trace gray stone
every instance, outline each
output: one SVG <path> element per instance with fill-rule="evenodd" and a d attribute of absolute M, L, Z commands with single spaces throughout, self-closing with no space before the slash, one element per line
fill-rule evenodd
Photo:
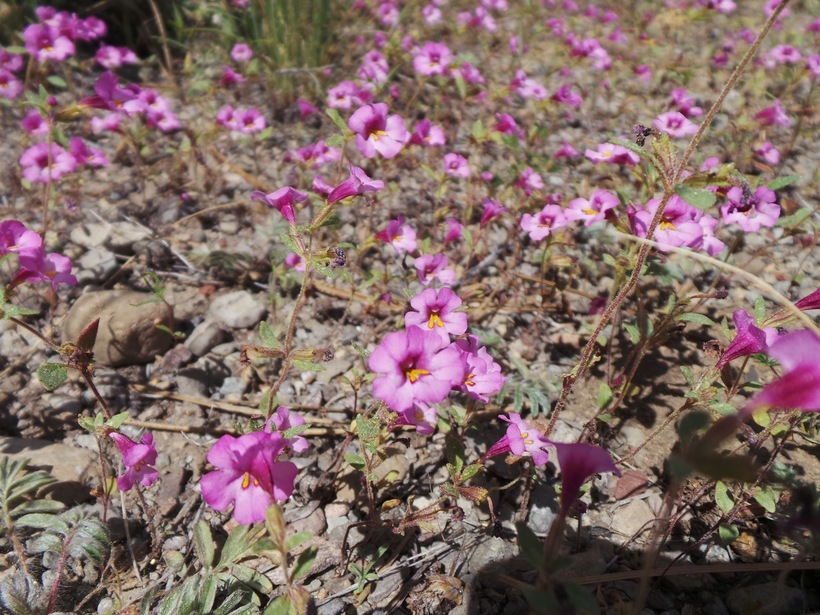
<path fill-rule="evenodd" d="M 119 266 L 115 254 L 107 249 L 101 248 L 94 248 L 82 255 L 77 261 L 77 271 L 76 276 L 80 285 L 96 282 L 103 282 L 115 272 Z"/>
<path fill-rule="evenodd" d="M 215 323 L 209 320 L 205 320 L 194 328 L 194 329 L 183 344 L 195 355 L 201 357 L 226 339 L 226 332 Z"/>
<path fill-rule="evenodd" d="M 729 593 L 726 600 L 726 605 L 732 615 L 741 615 L 752 612 L 756 615 L 798 615 L 804 612 L 805 599 L 802 591 L 798 588 L 783 585 L 773 581 L 767 583 L 763 583 L 734 588 Z"/>
<path fill-rule="evenodd" d="M 267 311 L 265 304 L 261 297 L 253 295 L 247 291 L 241 290 L 228 293 L 215 298 L 209 307 L 208 314 L 213 321 L 232 329 L 240 329 L 253 327 L 262 319 Z"/>
<path fill-rule="evenodd" d="M 615 531 L 623 538 L 628 539 L 634 535 L 639 531 L 643 533 L 636 539 L 640 541 L 643 540 L 652 527 L 651 521 L 655 518 L 655 514 L 646 502 L 642 499 L 635 499 L 624 506 L 617 509 L 615 517 L 618 521 L 617 525 L 612 528 Z"/>
<path fill-rule="evenodd" d="M 115 251 L 119 253 L 133 253 L 133 248 L 134 244 L 144 239 L 151 237 L 151 231 L 140 226 L 126 221 L 119 221 L 111 224 L 111 228 L 108 240 L 108 245 Z"/>
<path fill-rule="evenodd" d="M 110 225 L 102 223 L 90 223 L 82 226 L 76 227 L 71 231 L 70 238 L 72 242 L 88 249 L 93 249 L 101 247 L 105 245 L 110 234 Z"/>
<path fill-rule="evenodd" d="M 558 504 L 553 487 L 541 483 L 534 489 L 531 497 L 529 514 L 527 519 L 529 527 L 536 535 L 545 536 L 557 516 Z"/>
<path fill-rule="evenodd" d="M 0 455 L 6 456 L 13 460 L 30 459 L 28 471 L 44 470 L 53 476 L 59 482 L 44 488 L 44 492 L 50 494 L 50 497 L 68 504 L 74 504 L 91 499 L 88 480 L 94 481 L 100 475 L 97 467 L 98 457 L 94 451 L 76 446 L 69 446 L 59 443 L 53 443 L 45 440 L 9 437 L 0 437 Z"/>
<path fill-rule="evenodd" d="M 319 605 L 317 611 L 319 615 L 340 615 L 344 612 L 347 603 L 341 598 L 335 598 L 327 602 Z"/>
<path fill-rule="evenodd" d="M 96 319 L 101 318 L 94 348 L 94 360 L 101 365 L 117 367 L 152 362 L 157 355 L 162 355 L 174 345 L 173 337 L 155 325 L 161 324 L 173 328 L 173 309 L 167 304 L 158 300 L 154 295 L 127 290 L 89 292 L 81 296 L 74 304 L 64 319 L 62 326 L 62 337 L 64 341 L 75 341 L 84 328 Z"/>
<path fill-rule="evenodd" d="M 224 380 L 220 387 L 216 397 L 220 399 L 232 399 L 236 400 L 240 399 L 247 389 L 247 383 L 240 377 L 231 376 L 224 379 Z"/>
<path fill-rule="evenodd" d="M 186 396 L 193 397 L 207 397 L 210 380 L 208 373 L 201 369 L 193 367 L 181 369 L 177 372 L 175 379 L 179 393 Z"/>

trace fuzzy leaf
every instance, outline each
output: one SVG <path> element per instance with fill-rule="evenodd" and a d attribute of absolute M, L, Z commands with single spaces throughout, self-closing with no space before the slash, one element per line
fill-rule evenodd
<path fill-rule="evenodd" d="M 800 225 L 800 224 L 814 213 L 811 209 L 805 208 L 798 210 L 793 214 L 779 218 L 776 224 L 777 227 L 792 229 Z"/>
<path fill-rule="evenodd" d="M 766 187 L 774 191 L 775 191 L 784 187 L 800 181 L 801 176 L 793 175 L 785 176 L 773 179 L 765 183 Z"/>
<path fill-rule="evenodd" d="M 211 568 L 214 560 L 215 552 L 215 544 L 208 524 L 205 521 L 201 520 L 195 525 L 193 534 L 194 546 L 197 557 L 201 563 L 205 568 Z"/>
<path fill-rule="evenodd" d="M 285 549 L 289 552 L 295 549 L 305 542 L 313 537 L 313 533 L 309 531 L 305 531 L 294 534 L 287 539 L 285 543 Z"/>
<path fill-rule="evenodd" d="M 263 321 L 260 324 L 260 328 L 259 332 L 262 343 L 265 347 L 276 349 L 281 348 L 281 344 L 279 341 L 277 336 L 267 322 Z"/>
<path fill-rule="evenodd" d="M 756 491 L 753 495 L 754 500 L 758 502 L 770 515 L 776 511 L 776 500 L 774 492 L 770 488 L 767 488 Z"/>
<path fill-rule="evenodd" d="M 104 423 L 109 426 L 115 430 L 120 428 L 128 418 L 129 413 L 126 410 L 125 412 L 119 413 L 113 416 Z"/>
<path fill-rule="evenodd" d="M 718 534 L 721 545 L 727 545 L 733 542 L 739 535 L 739 529 L 735 526 L 731 525 L 721 524 L 718 530 Z"/>
<path fill-rule="evenodd" d="M 50 514 L 40 513 L 31 513 L 18 519 L 16 523 L 17 527 L 28 527 L 46 530 L 50 530 L 64 535 L 68 533 L 70 529 L 68 523 L 58 516 Z"/>
<path fill-rule="evenodd" d="M 39 513 L 56 513 L 65 510 L 65 505 L 61 502 L 53 500 L 40 500 L 32 500 L 24 502 L 10 511 L 10 517 L 15 518 L 26 514 Z"/>
<path fill-rule="evenodd" d="M 613 394 L 611 388 L 604 382 L 602 382 L 599 387 L 597 399 L 597 407 L 601 410 L 609 406 L 613 399 Z"/>
<path fill-rule="evenodd" d="M 281 595 L 264 610 L 263 615 L 290 615 L 292 604 L 290 598 L 286 595 Z"/>
<path fill-rule="evenodd" d="M 680 184 L 675 187 L 675 192 L 687 203 L 701 210 L 708 210 L 715 204 L 717 197 L 713 192 L 700 188 L 691 187 L 683 184 Z"/>
<path fill-rule="evenodd" d="M 258 530 L 249 537 L 250 526 L 244 525 L 239 525 L 230 532 L 222 550 L 220 558 L 216 568 L 221 570 L 222 569 L 228 568 L 238 561 L 251 550 L 252 540 L 258 537 Z"/>
<path fill-rule="evenodd" d="M 354 454 L 350 453 L 346 453 L 344 456 L 345 461 L 349 464 L 355 469 L 359 471 L 364 471 L 366 467 L 365 460 L 361 456 Z"/>
<path fill-rule="evenodd" d="M 338 111 L 334 108 L 328 108 L 326 111 L 327 116 L 330 118 L 339 129 L 346 133 L 349 130 L 347 124 L 341 117 Z"/>
<path fill-rule="evenodd" d="M 707 316 L 700 314 L 687 312 L 682 314 L 677 317 L 677 321 L 689 322 L 706 326 L 713 326 L 717 324 Z"/>
<path fill-rule="evenodd" d="M 299 359 L 295 359 L 292 363 L 293 367 L 301 371 L 306 372 L 320 372 L 325 370 L 326 368 L 319 363 Z"/>
<path fill-rule="evenodd" d="M 293 574 L 295 579 L 301 578 L 307 575 L 312 567 L 318 552 L 318 546 L 311 546 L 300 553 L 295 562 L 293 568 Z"/>
<path fill-rule="evenodd" d="M 234 577 L 246 584 L 256 591 L 265 594 L 270 594 L 273 590 L 273 584 L 267 577 L 256 570 L 247 566 L 239 564 L 235 566 L 231 571 Z"/>
<path fill-rule="evenodd" d="M 65 380 L 67 376 L 67 365 L 60 363 L 46 363 L 38 368 L 37 373 L 38 378 L 44 388 L 50 391 L 55 389 L 61 385 Z"/>
<path fill-rule="evenodd" d="M 730 512 L 734 507 L 734 502 L 726 484 L 722 481 L 717 481 L 715 487 L 715 501 L 721 510 L 726 513 Z"/>
<path fill-rule="evenodd" d="M 464 466 L 464 447 L 458 438 L 457 438 L 452 435 L 448 435 L 445 440 L 445 453 L 447 461 L 447 466 L 452 476 L 457 476 L 462 470 Z"/>
<path fill-rule="evenodd" d="M 216 596 L 220 583 L 218 577 L 215 575 L 208 575 L 202 583 L 200 587 L 200 612 L 205 613 L 211 613 L 212 611 Z"/>

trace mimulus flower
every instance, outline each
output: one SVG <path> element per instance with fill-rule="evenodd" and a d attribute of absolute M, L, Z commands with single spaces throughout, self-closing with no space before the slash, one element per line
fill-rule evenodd
<path fill-rule="evenodd" d="M 65 36 L 60 35 L 58 31 L 50 27 L 39 24 L 32 24 L 25 28 L 22 35 L 25 42 L 25 50 L 39 62 L 44 62 L 48 60 L 62 61 L 75 54 L 75 44 Z"/>
<path fill-rule="evenodd" d="M 658 249 L 665 252 L 668 247 L 677 247 L 684 246 L 691 249 L 698 249 L 702 246 L 704 237 L 704 230 L 698 222 L 703 213 L 691 206 L 677 195 L 673 195 L 669 200 L 665 208 L 660 224 L 656 227 L 653 240 L 659 244 Z M 655 198 L 649 200 L 644 207 L 640 207 L 631 214 L 633 232 L 640 237 L 645 237 L 649 226 L 662 200 Z"/>
<path fill-rule="evenodd" d="M 442 146 L 446 144 L 446 138 L 442 129 L 438 126 L 433 124 L 427 119 L 422 119 L 416 123 L 413 134 L 410 136 L 409 143 L 412 144 L 428 146 Z"/>
<path fill-rule="evenodd" d="M 126 436 L 113 430 L 108 435 L 114 442 L 120 451 L 126 470 L 124 474 L 117 479 L 118 488 L 122 491 L 129 491 L 137 481 L 145 487 L 148 487 L 158 479 L 158 471 L 152 466 L 156 463 L 157 453 L 152 434 L 144 433 L 139 444 L 135 442 Z"/>
<path fill-rule="evenodd" d="M 445 220 L 447 227 L 447 233 L 443 241 L 445 244 L 462 238 L 463 235 L 464 227 L 459 221 L 451 217 Z"/>
<path fill-rule="evenodd" d="M 501 374 L 501 366 L 496 363 L 485 347 L 480 347 L 478 337 L 469 333 L 465 339 L 456 340 L 454 344 L 460 351 L 466 366 L 464 380 L 459 388 L 470 397 L 485 403 L 489 401 L 489 396 L 500 392 L 507 378 Z"/>
<path fill-rule="evenodd" d="M 510 210 L 496 201 L 485 197 L 482 201 L 482 216 L 480 220 L 480 228 L 482 228 L 494 218 Z"/>
<path fill-rule="evenodd" d="M 502 134 L 515 135 L 519 140 L 523 140 L 525 136 L 523 131 L 518 126 L 514 118 L 510 115 L 506 113 L 495 113 L 496 123 L 492 130 L 502 133 Z"/>
<path fill-rule="evenodd" d="M 522 172 L 520 177 L 516 184 L 518 186 L 524 189 L 526 195 L 530 196 L 533 192 L 544 189 L 544 185 L 542 177 L 530 167 L 526 167 Z"/>
<path fill-rule="evenodd" d="M 685 88 L 676 88 L 671 91 L 670 95 L 672 102 L 677 108 L 679 112 L 688 118 L 701 116 L 703 112 L 702 108 L 696 105 L 696 101 L 690 96 L 688 94 Z"/>
<path fill-rule="evenodd" d="M 620 477 L 621 473 L 610 456 L 603 448 L 585 443 L 572 443 L 568 444 L 554 442 L 550 444 L 555 447 L 558 464 L 562 475 L 561 506 L 561 511 L 565 516 L 569 511 L 571 506 L 577 500 L 581 487 L 586 480 L 595 474 L 612 472 Z"/>
<path fill-rule="evenodd" d="M 511 92 L 519 94 L 522 98 L 532 98 L 536 100 L 543 100 L 547 98 L 548 93 L 545 87 L 535 80 L 528 77 L 524 71 L 520 69 L 516 71 L 514 80 L 511 82 L 509 87 Z"/>
<path fill-rule="evenodd" d="M 591 195 L 589 200 L 582 198 L 576 198 L 569 203 L 565 214 L 568 220 L 584 220 L 585 226 L 589 226 L 595 222 L 605 220 L 607 212 L 615 208 L 619 203 L 618 197 L 605 190 L 595 190 Z"/>
<path fill-rule="evenodd" d="M 548 462 L 549 454 L 544 448 L 552 443 L 540 432 L 534 428 L 517 413 L 511 412 L 507 416 L 501 415 L 498 418 L 509 423 L 505 435 L 486 452 L 483 459 L 507 453 L 511 453 L 518 456 L 530 455 L 535 466 L 543 466 Z"/>
<path fill-rule="evenodd" d="M 820 288 L 805 297 L 795 302 L 795 307 L 803 311 L 820 309 Z"/>
<path fill-rule="evenodd" d="M 470 176 L 470 168 L 466 158 L 456 153 L 446 153 L 443 159 L 444 171 L 447 175 L 458 177 L 467 178 Z"/>
<path fill-rule="evenodd" d="M 398 413 L 398 417 L 394 425 L 411 425 L 415 426 L 418 433 L 428 435 L 434 433 L 437 420 L 437 414 L 436 409 L 423 402 L 416 402 L 410 410 Z"/>
<path fill-rule="evenodd" d="M 306 270 L 306 264 L 303 258 L 297 254 L 291 252 L 284 258 L 284 263 L 287 267 L 291 268 L 295 271 L 304 273 Z"/>
<path fill-rule="evenodd" d="M 87 164 L 96 167 L 104 167 L 110 164 L 105 154 L 102 150 L 89 146 L 81 137 L 75 137 L 70 140 L 69 150 L 76 160 L 77 164 Z"/>
<path fill-rule="evenodd" d="M 586 149 L 585 156 L 595 164 L 602 162 L 607 162 L 631 166 L 637 165 L 640 159 L 638 154 L 622 146 L 609 143 L 596 145 L 596 150 Z"/>
<path fill-rule="evenodd" d="M 232 48 L 230 54 L 233 60 L 238 63 L 247 63 L 253 58 L 254 54 L 251 48 L 246 43 L 236 43 Z"/>
<path fill-rule="evenodd" d="M 765 108 L 755 115 L 755 119 L 762 125 L 773 125 L 783 127 L 787 127 L 791 126 L 791 121 L 780 103 L 779 99 L 775 99 L 772 106 Z"/>
<path fill-rule="evenodd" d="M 421 75 L 426 76 L 443 75 L 448 73 L 449 65 L 453 59 L 453 55 L 446 44 L 435 42 L 426 42 L 415 54 L 413 60 L 413 64 L 415 71 Z"/>
<path fill-rule="evenodd" d="M 245 434 L 239 437 L 224 435 L 215 443 L 207 455 L 207 459 L 216 469 L 202 477 L 200 484 L 204 501 L 216 510 L 223 511 L 234 502 L 234 518 L 240 525 L 264 521 L 266 512 L 271 503 L 284 501 L 291 495 L 298 469 L 291 461 L 276 461 L 289 443 L 278 432 L 270 433 L 258 431 Z"/>
<path fill-rule="evenodd" d="M 721 206 L 722 219 L 725 224 L 737 223 L 740 228 L 747 232 L 757 232 L 762 227 L 773 227 L 781 215 L 780 206 L 775 203 L 776 197 L 775 192 L 765 186 L 759 186 L 752 195 L 750 188 L 734 186 L 727 191 L 727 202 Z"/>
<path fill-rule="evenodd" d="M 744 412 L 750 412 L 763 406 L 784 409 L 799 409 L 812 412 L 820 412 L 820 355 L 820 337 L 810 330 L 804 329 L 791 332 L 781 337 L 766 351 L 768 355 L 777 360 L 784 371 L 781 377 L 768 385 L 750 401 Z"/>
<path fill-rule="evenodd" d="M 119 47 L 104 45 L 98 49 L 95 55 L 95 61 L 106 69 L 113 70 L 120 67 L 124 64 L 136 64 L 140 61 L 134 51 L 126 47 Z"/>
<path fill-rule="evenodd" d="M 19 253 L 36 254 L 40 252 L 42 247 L 42 239 L 40 235 L 34 231 L 30 230 L 22 223 L 16 220 L 5 220 L 0 223 L 0 256 L 12 252 Z"/>
<path fill-rule="evenodd" d="M 16 98 L 22 94 L 24 87 L 22 82 L 10 71 L 0 68 L 0 97 L 11 100 Z"/>
<path fill-rule="evenodd" d="M 360 152 L 367 158 L 373 158 L 377 152 L 386 158 L 393 158 L 400 152 L 409 136 L 402 119 L 397 113 L 388 117 L 388 106 L 384 103 L 376 103 L 362 106 L 354 112 L 348 121 L 348 127 L 356 136 L 356 144 Z"/>
<path fill-rule="evenodd" d="M 349 173 L 349 177 L 330 192 L 327 197 L 328 204 L 333 204 L 351 196 L 360 195 L 366 192 L 380 192 L 384 187 L 384 182 L 380 180 L 374 180 L 368 176 L 363 169 L 352 164 L 348 163 Z"/>
<path fill-rule="evenodd" d="M 697 125 L 690 121 L 681 113 L 677 111 L 669 111 L 658 116 L 653 122 L 653 126 L 659 130 L 673 137 L 683 137 L 697 133 L 698 129 Z"/>
<path fill-rule="evenodd" d="M 300 192 L 289 186 L 287 186 L 269 194 L 257 190 L 252 192 L 251 197 L 252 200 L 260 200 L 270 206 L 278 210 L 282 215 L 291 225 L 295 224 L 295 213 L 293 205 L 297 202 L 301 202 L 307 199 L 308 195 Z"/>
<path fill-rule="evenodd" d="M 274 414 L 265 424 L 264 431 L 268 433 L 279 432 L 284 436 L 285 432 L 295 427 L 305 425 L 305 420 L 301 415 L 294 413 L 288 408 L 283 406 L 279 406 Z M 305 451 L 309 448 L 309 443 L 304 437 L 297 435 L 290 438 L 286 439 L 288 447 L 295 453 L 301 453 Z"/>
<path fill-rule="evenodd" d="M 779 164 L 781 156 L 780 151 L 776 148 L 773 145 L 770 141 L 766 141 L 755 150 L 755 153 L 763 159 L 767 163 L 771 165 L 775 165 Z"/>
<path fill-rule="evenodd" d="M 450 344 L 450 335 L 459 336 L 467 331 L 467 313 L 455 311 L 462 305 L 462 300 L 449 288 L 445 287 L 438 290 L 429 288 L 416 295 L 410 302 L 415 311 L 405 313 L 405 324 L 408 328 L 414 326 L 425 328 L 438 334 L 444 344 Z"/>
<path fill-rule="evenodd" d="M 47 183 L 59 179 L 62 175 L 73 172 L 76 167 L 76 161 L 73 155 L 67 152 L 57 144 L 49 144 L 41 142 L 34 145 L 26 150 L 20 158 L 20 163 L 23 167 L 23 175 L 30 183 Z"/>
<path fill-rule="evenodd" d="M 390 244 L 396 251 L 399 256 L 417 250 L 417 245 L 416 232 L 411 226 L 404 224 L 405 220 L 404 216 L 399 216 L 398 218 L 390 221 L 385 229 L 376 234 L 376 239 Z"/>
<path fill-rule="evenodd" d="M 446 346 L 436 333 L 417 327 L 410 327 L 406 330 L 388 334 L 368 358 L 368 365 L 371 371 L 382 374 L 373 380 L 373 392 L 375 397 L 385 402 L 392 410 L 401 413 L 411 410 L 416 402 L 437 403 L 445 399 L 453 387 L 460 385 L 464 375 L 464 365 L 457 350 L 451 346 Z"/>
<path fill-rule="evenodd" d="M 233 68 L 227 65 L 221 65 L 222 75 L 220 78 L 219 83 L 221 86 L 228 87 L 246 82 L 246 78 L 241 74 L 233 70 Z"/>
<path fill-rule="evenodd" d="M 725 350 L 715 367 L 719 369 L 731 361 L 737 358 L 761 352 L 766 352 L 770 345 L 778 339 L 778 334 L 776 329 L 770 327 L 762 329 L 754 325 L 754 319 L 744 310 L 737 310 L 733 315 L 736 332 L 736 336 Z"/>
<path fill-rule="evenodd" d="M 77 285 L 78 281 L 76 277 L 71 274 L 72 264 L 70 258 L 55 253 L 47 254 L 41 250 L 35 251 L 20 252 L 20 264 L 22 269 L 16 276 L 16 281 L 50 281 L 55 292 L 59 284 Z"/>
<path fill-rule="evenodd" d="M 455 271 L 446 267 L 450 261 L 444 254 L 425 254 L 415 259 L 414 265 L 421 283 L 426 286 L 430 285 L 434 280 L 438 280 L 442 285 L 451 285 L 455 279 Z"/>
<path fill-rule="evenodd" d="M 563 210 L 559 205 L 551 204 L 547 204 L 541 211 L 534 215 L 528 214 L 523 215 L 520 225 L 523 230 L 527 232 L 533 241 L 540 241 L 557 229 L 566 226 L 568 222 Z"/>

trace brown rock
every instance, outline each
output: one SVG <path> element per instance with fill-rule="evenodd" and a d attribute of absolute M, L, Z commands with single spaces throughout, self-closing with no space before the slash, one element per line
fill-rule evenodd
<path fill-rule="evenodd" d="M 158 300 L 154 295 L 127 290 L 91 292 L 81 296 L 70 309 L 63 322 L 62 335 L 64 341 L 75 341 L 82 330 L 98 317 L 100 322 L 94 350 L 95 360 L 97 364 L 115 367 L 147 363 L 170 349 L 174 341 L 169 333 L 157 327 L 160 323 L 173 328 L 173 310 L 169 305 Z"/>

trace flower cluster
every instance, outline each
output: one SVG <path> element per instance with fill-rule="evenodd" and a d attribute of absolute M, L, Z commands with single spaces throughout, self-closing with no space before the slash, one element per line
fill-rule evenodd
<path fill-rule="evenodd" d="M 16 220 L 5 220 L 0 223 L 0 257 L 12 253 L 17 253 L 20 267 L 10 285 L 11 289 L 24 282 L 49 281 L 55 291 L 60 284 L 77 285 L 77 278 L 71 274 L 72 264 L 69 258 L 56 253 L 48 253 L 44 250 L 42 239 L 38 233 L 30 230 L 22 223 Z"/>

